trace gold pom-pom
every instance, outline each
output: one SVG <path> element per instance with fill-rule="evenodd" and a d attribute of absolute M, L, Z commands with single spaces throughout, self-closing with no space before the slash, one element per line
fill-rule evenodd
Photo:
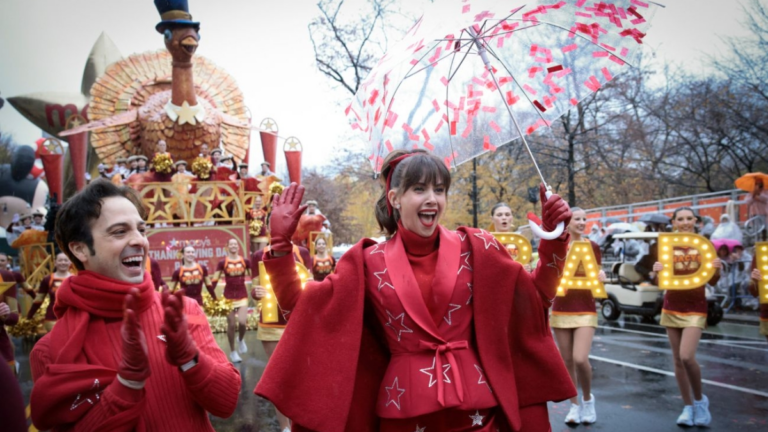
<path fill-rule="evenodd" d="M 173 165 L 173 161 L 171 157 L 166 153 L 159 153 L 154 156 L 152 163 L 155 172 L 162 174 L 168 174 L 172 172 Z"/>
<path fill-rule="evenodd" d="M 19 320 L 16 325 L 6 327 L 8 334 L 14 337 L 32 337 L 38 335 L 38 328 L 43 322 L 49 303 L 49 298 L 46 297 L 45 301 L 43 303 L 32 318 L 31 320 L 24 317 L 19 318 Z"/>
<path fill-rule="evenodd" d="M 252 220 L 249 226 L 249 232 L 250 236 L 255 237 L 259 236 L 263 225 L 263 222 L 259 219 L 256 219 Z"/>
<path fill-rule="evenodd" d="M 203 309 L 206 315 L 210 317 L 216 316 L 221 317 L 225 317 L 231 313 L 233 309 L 232 301 L 222 297 L 217 299 L 218 300 L 213 300 L 211 296 L 206 293 L 203 293 Z"/>
<path fill-rule="evenodd" d="M 207 159 L 202 157 L 198 157 L 193 160 L 191 167 L 192 172 L 199 178 L 203 180 L 210 178 L 210 174 L 213 167 L 211 162 Z"/>
<path fill-rule="evenodd" d="M 285 187 L 281 184 L 277 182 L 273 182 L 270 186 L 269 191 L 271 195 L 280 194 L 282 193 Z"/>

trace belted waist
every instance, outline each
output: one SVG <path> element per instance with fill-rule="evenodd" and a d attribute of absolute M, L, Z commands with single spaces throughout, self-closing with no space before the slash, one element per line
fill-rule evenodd
<path fill-rule="evenodd" d="M 445 392 L 444 381 L 440 375 L 443 369 L 443 354 L 454 372 L 453 374 L 457 396 L 461 403 L 464 399 L 464 392 L 461 374 L 458 370 L 458 365 L 452 351 L 459 350 L 466 350 L 470 346 L 466 340 L 443 343 L 438 343 L 419 340 L 419 349 L 427 351 L 435 351 L 435 372 L 439 378 L 436 379 L 437 385 L 438 401 L 441 406 L 445 407 Z"/>

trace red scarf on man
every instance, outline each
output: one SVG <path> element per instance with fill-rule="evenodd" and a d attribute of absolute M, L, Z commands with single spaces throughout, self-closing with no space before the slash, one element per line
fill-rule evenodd
<path fill-rule="evenodd" d="M 81 271 L 75 276 L 67 278 L 58 289 L 54 311 L 59 320 L 49 336 L 51 363 L 47 366 L 45 374 L 35 383 L 31 396 L 31 404 L 39 413 L 45 413 L 46 424 L 61 424 L 74 423 L 82 417 L 97 400 L 99 396 L 116 377 L 118 364 L 115 353 L 104 349 L 107 336 L 105 320 L 122 320 L 125 298 L 131 288 L 138 288 L 140 292 L 137 314 L 141 314 L 151 306 L 154 300 L 154 291 L 151 277 L 146 272 L 142 284 L 130 284 L 88 271 Z M 143 409 L 143 403 L 139 403 L 131 410 L 125 411 L 110 419 L 110 425 L 117 425 L 136 418 L 135 411 Z M 140 422 L 136 430 L 144 430 L 144 425 Z"/>

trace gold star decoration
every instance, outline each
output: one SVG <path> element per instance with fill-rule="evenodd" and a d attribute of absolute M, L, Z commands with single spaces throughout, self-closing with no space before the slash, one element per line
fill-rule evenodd
<path fill-rule="evenodd" d="M 173 108 L 178 117 L 177 121 L 179 125 L 184 125 L 182 124 L 188 123 L 192 125 L 196 125 L 197 121 L 195 116 L 199 110 L 199 106 L 191 107 L 190 106 L 187 101 L 184 101 L 181 107 L 175 107 Z"/>
<path fill-rule="evenodd" d="M 277 124 L 270 118 L 266 118 L 266 119 L 262 121 L 261 126 L 262 129 L 269 131 L 276 132 L 277 130 Z"/>
<path fill-rule="evenodd" d="M 147 224 L 159 221 L 170 221 L 174 219 L 173 213 L 171 209 L 175 208 L 178 204 L 178 197 L 171 192 L 160 187 L 147 187 L 142 190 L 142 201 L 148 208 Z M 152 193 L 151 199 L 146 197 Z"/>
<path fill-rule="evenodd" d="M 287 147 L 288 145 L 288 151 L 299 151 L 301 150 L 297 147 L 300 145 L 300 141 L 294 137 L 290 137 L 286 142 Z"/>

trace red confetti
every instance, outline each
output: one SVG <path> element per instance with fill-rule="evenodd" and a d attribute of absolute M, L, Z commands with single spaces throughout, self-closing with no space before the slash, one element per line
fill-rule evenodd
<path fill-rule="evenodd" d="M 534 100 L 533 103 L 536 107 L 538 109 L 542 112 L 546 112 L 546 108 L 537 100 Z"/>
<path fill-rule="evenodd" d="M 392 152 L 394 149 L 390 141 L 391 140 L 387 140 L 386 142 L 385 140 L 385 145 L 388 151 L 388 152 Z"/>
<path fill-rule="evenodd" d="M 613 78 L 610 72 L 607 67 L 603 67 L 601 70 L 602 73 L 606 80 L 606 81 L 610 81 Z"/>
<path fill-rule="evenodd" d="M 489 123 L 489 125 L 495 132 L 499 133 L 501 132 L 501 128 L 495 121 L 491 120 Z"/>
<path fill-rule="evenodd" d="M 561 48 L 561 50 L 564 54 L 565 53 L 572 51 L 578 48 L 578 44 L 574 43 Z"/>
<path fill-rule="evenodd" d="M 483 146 L 484 150 L 490 151 L 494 151 L 498 148 L 490 143 L 490 139 L 488 135 L 485 135 L 484 137 Z"/>

